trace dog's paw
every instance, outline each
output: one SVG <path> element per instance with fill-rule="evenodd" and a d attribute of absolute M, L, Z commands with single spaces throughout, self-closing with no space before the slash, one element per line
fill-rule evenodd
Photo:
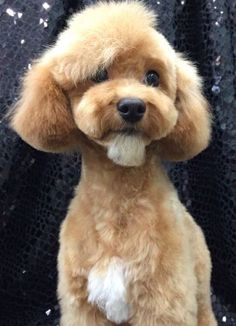
<path fill-rule="evenodd" d="M 93 304 L 96 304 L 106 315 L 108 319 L 117 324 L 124 322 L 129 320 L 130 316 L 131 309 L 126 300 L 126 292 L 124 276 L 124 266 L 121 260 L 117 258 L 113 258 L 109 264 L 105 273 L 102 273 L 97 270 L 96 265 L 90 272 L 88 278 L 88 301 Z"/>

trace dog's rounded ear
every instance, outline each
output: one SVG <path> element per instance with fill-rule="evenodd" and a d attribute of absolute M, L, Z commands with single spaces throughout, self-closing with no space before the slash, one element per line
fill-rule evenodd
<path fill-rule="evenodd" d="M 10 123 L 11 127 L 19 134 L 21 138 L 35 148 L 43 151 L 60 152 L 69 150 L 75 147 L 78 140 L 78 136 L 79 131 L 75 124 L 71 111 L 69 101 L 62 89 L 55 80 L 49 68 L 39 63 L 35 63 L 25 76 L 23 82 L 20 98 L 11 111 L 9 115 Z"/>
<path fill-rule="evenodd" d="M 190 159 L 206 148 L 209 142 L 211 133 L 211 116 L 208 103 L 202 93 L 202 81 L 192 63 L 181 57 L 181 55 L 177 54 L 176 63 L 176 73 L 177 87 L 175 105 L 179 115 L 177 122 L 172 132 L 166 137 L 160 140 L 159 145 L 160 156 L 165 160 L 178 161 Z"/>

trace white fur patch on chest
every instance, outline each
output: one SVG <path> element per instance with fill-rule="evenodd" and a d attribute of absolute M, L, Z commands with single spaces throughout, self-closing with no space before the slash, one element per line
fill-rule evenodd
<path fill-rule="evenodd" d="M 117 324 L 128 321 L 130 317 L 130 307 L 126 300 L 126 288 L 124 274 L 124 264 L 121 259 L 113 257 L 108 266 L 106 271 L 102 275 L 96 268 L 96 266 L 93 267 L 89 274 L 88 279 L 88 301 L 93 304 L 96 304 L 106 315 L 107 319 Z"/>

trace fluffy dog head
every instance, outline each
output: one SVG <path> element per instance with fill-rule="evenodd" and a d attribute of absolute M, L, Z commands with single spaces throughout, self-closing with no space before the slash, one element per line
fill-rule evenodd
<path fill-rule="evenodd" d="M 149 144 L 153 144 L 157 152 L 163 159 L 182 160 L 190 158 L 197 154 L 207 146 L 210 135 L 210 122 L 207 104 L 201 92 L 201 80 L 192 64 L 174 51 L 165 38 L 155 30 L 155 14 L 137 2 L 112 3 L 98 3 L 73 16 L 64 32 L 60 34 L 54 46 L 49 49 L 34 63 L 32 68 L 25 77 L 21 96 L 12 115 L 11 124 L 23 139 L 36 148 L 42 150 L 58 152 L 76 148 L 84 137 L 104 148 L 109 158 L 120 165 L 131 166 L 141 165 L 145 159 L 145 152 Z"/>

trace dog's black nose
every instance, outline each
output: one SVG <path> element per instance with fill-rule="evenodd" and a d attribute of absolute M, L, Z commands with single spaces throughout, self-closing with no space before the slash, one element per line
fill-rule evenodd
<path fill-rule="evenodd" d="M 126 121 L 132 123 L 134 123 L 138 121 L 142 118 L 144 114 L 146 109 L 145 104 L 141 99 L 137 98 L 125 98 L 121 100 L 120 100 L 117 105 L 117 108 L 121 117 Z"/>

